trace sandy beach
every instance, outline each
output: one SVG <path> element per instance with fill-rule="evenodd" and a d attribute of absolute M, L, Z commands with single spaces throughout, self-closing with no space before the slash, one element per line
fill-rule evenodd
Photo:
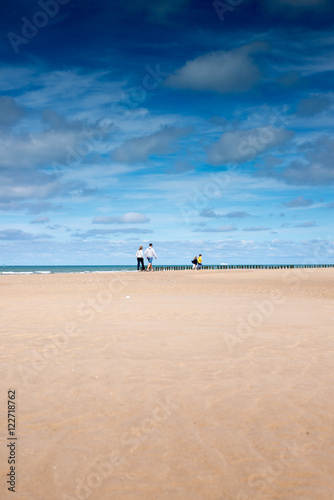
<path fill-rule="evenodd" d="M 334 497 L 333 468 L 334 458 L 334 355 L 333 332 L 334 269 L 297 269 L 293 270 L 244 270 L 32 275 L 0 276 L 1 313 L 1 404 L 2 422 L 0 455 L 1 465 L 1 497 L 19 500 L 66 500 L 81 499 L 104 500 L 248 500 L 257 499 L 304 500 L 328 500 Z M 8 459 L 7 390 L 15 390 L 15 458 L 15 495 L 7 489 Z"/>

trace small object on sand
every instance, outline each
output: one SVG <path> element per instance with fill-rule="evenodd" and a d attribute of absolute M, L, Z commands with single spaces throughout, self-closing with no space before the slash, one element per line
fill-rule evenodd
<path fill-rule="evenodd" d="M 127 299 L 131 297 L 129 296 L 124 297 L 127 298 Z"/>

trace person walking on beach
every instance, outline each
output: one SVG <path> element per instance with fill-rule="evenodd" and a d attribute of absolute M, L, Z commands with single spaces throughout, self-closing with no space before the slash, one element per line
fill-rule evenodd
<path fill-rule="evenodd" d="M 191 261 L 193 265 L 192 270 L 198 269 L 197 268 L 198 262 L 197 257 L 196 255 L 192 261 Z"/>
<path fill-rule="evenodd" d="M 202 254 L 199 254 L 199 256 L 197 260 L 198 260 L 197 269 L 201 270 L 200 269 L 202 268 Z"/>
<path fill-rule="evenodd" d="M 153 272 L 153 265 L 152 267 L 153 258 L 154 256 L 156 260 L 157 258 L 155 252 L 153 248 L 153 244 L 151 243 L 150 243 L 148 248 L 145 251 L 145 257 L 146 257 L 148 261 L 148 265 L 146 271 L 148 271 L 151 269 Z"/>
<path fill-rule="evenodd" d="M 137 271 L 139 271 L 141 264 L 141 271 L 145 271 L 144 261 L 143 254 L 143 246 L 140 246 L 136 254 L 137 260 Z"/>

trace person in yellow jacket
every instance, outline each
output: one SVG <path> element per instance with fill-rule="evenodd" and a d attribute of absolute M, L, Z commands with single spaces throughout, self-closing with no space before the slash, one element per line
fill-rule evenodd
<path fill-rule="evenodd" d="M 202 254 L 199 254 L 199 256 L 197 260 L 198 261 L 197 268 L 197 269 L 201 269 L 202 267 Z"/>

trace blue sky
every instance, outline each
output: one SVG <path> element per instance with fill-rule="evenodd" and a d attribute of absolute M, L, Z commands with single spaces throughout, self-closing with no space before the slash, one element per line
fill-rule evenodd
<path fill-rule="evenodd" d="M 207 2 L 191 0 L 132 0 L 14 0 L 1 13 L 0 179 L 0 262 L 7 265 L 90 264 L 132 264 L 138 246 L 153 242 L 161 264 L 186 263 L 202 252 L 205 264 L 334 262 L 333 226 L 334 142 L 333 128 L 334 6 L 331 0 L 237 0 Z"/>

